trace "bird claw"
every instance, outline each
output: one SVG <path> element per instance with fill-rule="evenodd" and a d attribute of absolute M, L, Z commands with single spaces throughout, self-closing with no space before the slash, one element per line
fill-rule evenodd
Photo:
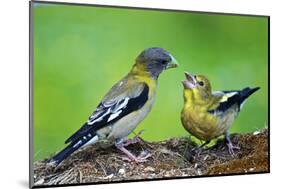
<path fill-rule="evenodd" d="M 142 134 L 143 130 L 141 130 L 141 131 L 134 136 L 134 137 L 123 142 L 123 146 L 129 146 L 127 145 L 138 143 L 142 141 L 141 137 L 139 136 Z"/>
<path fill-rule="evenodd" d="M 133 162 L 140 163 L 148 161 L 147 159 L 152 156 L 150 153 L 143 151 L 145 152 L 142 152 L 139 156 L 135 157 L 129 157 L 127 156 L 122 158 L 122 160 L 130 162 L 135 161 Z"/>
<path fill-rule="evenodd" d="M 129 161 L 129 162 L 133 161 L 137 163 L 148 161 L 146 159 L 150 157 L 152 155 L 147 152 L 149 151 L 144 151 L 138 156 L 137 157 L 125 148 L 127 146 L 131 144 L 137 143 L 142 141 L 142 138 L 141 140 L 140 135 L 143 131 L 142 129 L 140 132 L 136 134 L 137 135 L 130 139 L 128 139 L 125 141 L 117 143 L 115 143 L 115 146 L 120 150 L 128 156 L 122 158 L 122 160 Z"/>
<path fill-rule="evenodd" d="M 190 151 L 194 154 L 196 154 L 200 155 L 200 154 L 203 150 L 203 148 L 201 147 L 196 147 L 194 148 Z"/>
<path fill-rule="evenodd" d="M 123 146 L 127 146 L 131 144 L 139 143 L 141 140 L 139 136 L 136 136 L 131 139 L 126 140 L 123 144 Z"/>
<path fill-rule="evenodd" d="M 240 150 L 240 147 L 236 146 L 235 146 L 231 143 L 227 143 L 228 151 L 230 155 L 234 156 L 235 154 L 234 150 Z"/>
<path fill-rule="evenodd" d="M 229 133 L 226 133 L 225 137 L 227 146 L 228 147 L 228 151 L 231 156 L 234 156 L 235 155 L 234 148 L 235 150 L 239 150 L 241 149 L 237 146 L 234 146 L 231 141 Z"/>

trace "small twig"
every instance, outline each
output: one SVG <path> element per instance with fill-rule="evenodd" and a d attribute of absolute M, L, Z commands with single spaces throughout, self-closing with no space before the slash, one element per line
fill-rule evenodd
<path fill-rule="evenodd" d="M 79 169 L 79 183 L 83 183 L 82 182 L 83 175 L 81 171 Z"/>
<path fill-rule="evenodd" d="M 107 176 L 107 172 L 106 171 L 99 161 L 97 159 L 96 161 L 99 166 L 100 166 L 103 171 L 104 175 Z"/>

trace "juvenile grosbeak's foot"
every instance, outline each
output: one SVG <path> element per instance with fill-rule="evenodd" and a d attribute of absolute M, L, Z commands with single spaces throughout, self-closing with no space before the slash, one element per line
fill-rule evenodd
<path fill-rule="evenodd" d="M 198 155 L 202 152 L 203 148 L 202 149 L 200 145 L 199 147 L 194 147 L 191 151 L 191 153 L 195 155 L 195 154 L 199 154 Z"/>
<path fill-rule="evenodd" d="M 240 150 L 240 147 L 236 146 L 235 146 L 230 142 L 231 143 L 227 143 L 228 150 L 229 154 L 233 156 L 234 154 L 235 156 L 234 150 Z"/>
<path fill-rule="evenodd" d="M 225 136 L 226 142 L 228 149 L 229 154 L 233 156 L 234 154 L 235 156 L 234 150 L 239 150 L 241 149 L 237 146 L 234 146 L 231 141 L 229 134 L 227 133 Z"/>
<path fill-rule="evenodd" d="M 127 145 L 138 143 L 142 141 L 141 137 L 139 136 L 142 134 L 143 130 L 142 130 L 136 134 L 133 138 L 129 139 L 127 139 L 127 140 L 123 142 L 123 146 L 129 146 Z"/>
<path fill-rule="evenodd" d="M 199 146 L 199 148 L 204 149 L 202 148 L 210 143 L 210 139 L 209 141 L 205 141 L 202 145 Z"/>
<path fill-rule="evenodd" d="M 199 147 L 195 147 L 192 149 L 192 153 L 195 154 L 201 155 L 199 154 L 203 151 L 204 147 L 205 146 L 209 144 L 210 142 L 211 141 L 207 141 L 205 142 L 201 145 Z"/>

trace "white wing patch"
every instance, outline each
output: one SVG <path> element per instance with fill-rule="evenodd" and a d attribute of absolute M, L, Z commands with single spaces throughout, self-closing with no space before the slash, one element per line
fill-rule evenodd
<path fill-rule="evenodd" d="M 119 105 L 120 104 L 117 104 L 117 108 L 116 106 L 113 112 L 116 113 L 114 112 L 121 110 L 119 109 L 125 108 L 129 100 L 128 96 L 127 98 L 125 98 L 123 102 Z"/>
<path fill-rule="evenodd" d="M 119 111 L 113 114 L 111 114 L 107 122 L 108 122 L 119 116 L 119 115 L 122 111 L 123 110 L 119 110 Z"/>
<path fill-rule="evenodd" d="M 91 117 L 93 116 L 89 117 L 94 119 L 89 119 L 88 122 L 89 125 L 95 124 L 94 123 L 102 120 L 104 116 L 108 115 L 110 112 L 110 107 L 105 113 L 96 119 L 95 118 L 100 114 L 96 115 L 94 113 L 93 117 Z"/>
<path fill-rule="evenodd" d="M 231 92 L 229 93 L 225 93 L 220 101 L 220 102 L 224 102 L 228 100 L 228 98 L 229 98 L 239 93 L 237 92 Z"/>
<path fill-rule="evenodd" d="M 122 111 L 122 109 L 126 107 L 130 98 L 126 97 L 128 98 L 123 99 L 116 103 L 111 103 L 110 106 L 108 104 L 103 106 L 107 108 L 107 110 L 106 112 L 102 111 L 100 112 L 96 112 L 89 118 L 88 123 L 90 125 L 92 125 L 97 122 L 102 121 L 105 116 L 110 115 L 107 121 L 108 122 L 114 119 L 119 116 Z"/>

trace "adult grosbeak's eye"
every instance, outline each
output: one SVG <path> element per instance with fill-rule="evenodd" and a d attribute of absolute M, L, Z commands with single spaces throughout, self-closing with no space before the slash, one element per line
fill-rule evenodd
<path fill-rule="evenodd" d="M 167 62 L 166 60 L 161 60 L 160 63 L 164 65 L 168 63 Z"/>

